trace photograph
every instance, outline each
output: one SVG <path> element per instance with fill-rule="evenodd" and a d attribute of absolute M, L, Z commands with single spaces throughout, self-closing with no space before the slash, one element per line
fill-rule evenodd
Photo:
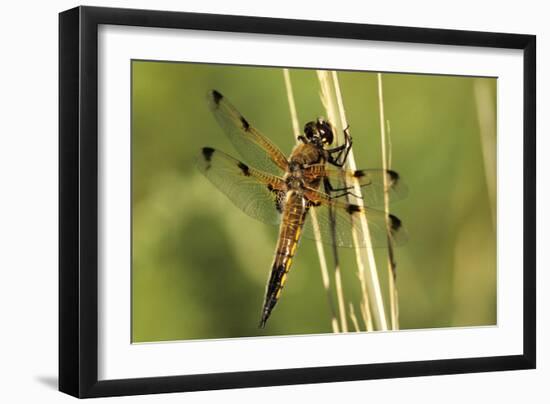
<path fill-rule="evenodd" d="M 145 343 L 235 338 L 298 336 L 302 335 L 497 326 L 497 136 L 497 78 L 447 75 L 233 65 L 135 59 L 131 61 L 131 343 Z"/>

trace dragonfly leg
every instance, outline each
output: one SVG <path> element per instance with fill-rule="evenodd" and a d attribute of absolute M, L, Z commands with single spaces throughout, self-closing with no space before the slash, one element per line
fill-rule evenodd
<path fill-rule="evenodd" d="M 335 192 L 343 191 L 347 191 L 354 188 L 353 186 L 346 186 L 348 187 L 336 188 L 331 188 L 331 191 L 337 191 Z"/>
<path fill-rule="evenodd" d="M 327 150 L 329 154 L 328 162 L 333 165 L 339 167 L 343 167 L 346 161 L 350 151 L 353 143 L 351 136 L 349 132 L 349 124 L 344 130 L 345 142 L 344 144 L 335 148 Z M 337 153 L 337 155 L 333 156 L 334 153 Z"/>
<path fill-rule="evenodd" d="M 348 191 L 337 195 L 330 195 L 331 198 L 340 198 L 342 197 L 351 195 L 352 196 L 359 199 L 363 199 L 363 197 L 359 195 L 354 194 L 353 192 Z"/>
<path fill-rule="evenodd" d="M 354 194 L 354 193 L 349 190 L 354 189 L 354 187 L 352 186 L 345 187 L 339 188 L 334 188 L 330 182 L 329 178 L 325 177 L 323 182 L 325 190 L 327 193 L 331 198 L 339 198 L 350 195 L 354 197 L 359 199 L 363 199 L 362 196 Z M 339 194 L 333 194 L 336 192 L 343 192 Z"/>

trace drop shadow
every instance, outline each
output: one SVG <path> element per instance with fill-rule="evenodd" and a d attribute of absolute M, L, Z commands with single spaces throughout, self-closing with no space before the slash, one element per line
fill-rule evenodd
<path fill-rule="evenodd" d="M 58 378 L 55 376 L 50 376 L 38 376 L 35 378 L 38 382 L 47 387 L 56 390 L 58 390 Z"/>

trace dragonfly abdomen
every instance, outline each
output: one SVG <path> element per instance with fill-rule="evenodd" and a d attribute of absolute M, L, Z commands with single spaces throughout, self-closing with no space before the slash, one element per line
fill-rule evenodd
<path fill-rule="evenodd" d="M 295 194 L 291 191 L 288 196 L 284 206 L 283 215 L 281 222 L 277 246 L 273 263 L 266 289 L 266 294 L 260 323 L 260 327 L 263 328 L 278 300 L 287 279 L 287 275 L 290 269 L 300 238 L 302 229 L 307 211 L 306 207 L 301 196 Z"/>

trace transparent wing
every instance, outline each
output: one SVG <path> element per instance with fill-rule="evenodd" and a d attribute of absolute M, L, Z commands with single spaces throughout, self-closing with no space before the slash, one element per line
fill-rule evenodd
<path fill-rule="evenodd" d="M 203 147 L 197 161 L 197 168 L 240 209 L 249 216 L 265 223 L 276 225 L 280 223 L 280 216 L 286 192 L 285 183 L 281 178 L 255 169 L 236 159 L 224 153 L 209 147 Z"/>
<path fill-rule="evenodd" d="M 321 237 L 321 241 L 327 244 L 335 244 L 340 247 L 356 247 L 363 248 L 368 246 L 366 234 L 361 223 L 361 214 L 366 216 L 372 247 L 387 247 L 388 235 L 396 246 L 404 244 L 408 238 L 400 219 L 391 214 L 387 215 L 382 211 L 336 200 L 321 192 L 310 189 L 305 191 L 305 196 L 310 202 L 310 212 L 314 212 L 318 223 L 319 233 L 315 230 L 312 217 L 307 218 L 303 231 L 303 236 L 315 240 Z"/>
<path fill-rule="evenodd" d="M 354 193 L 353 188 L 354 181 L 357 181 L 361 189 L 361 196 L 363 200 L 363 204 L 369 206 L 383 206 L 384 202 L 385 181 L 386 181 L 389 198 L 390 203 L 405 198 L 408 193 L 408 189 L 401 179 L 398 173 L 392 170 L 375 169 L 349 170 L 341 170 L 328 168 L 323 164 L 316 164 L 305 168 L 305 176 L 310 180 L 326 177 L 329 181 L 330 185 L 332 189 L 331 196 L 338 195 L 342 195 L 347 191 Z"/>
<path fill-rule="evenodd" d="M 284 154 L 280 151 L 278 147 L 251 125 L 225 97 L 219 91 L 213 90 L 208 95 L 209 101 L 209 105 L 216 119 L 227 135 L 245 162 L 261 170 L 271 173 L 279 173 L 281 170 L 286 171 L 287 167 L 287 160 Z"/>

